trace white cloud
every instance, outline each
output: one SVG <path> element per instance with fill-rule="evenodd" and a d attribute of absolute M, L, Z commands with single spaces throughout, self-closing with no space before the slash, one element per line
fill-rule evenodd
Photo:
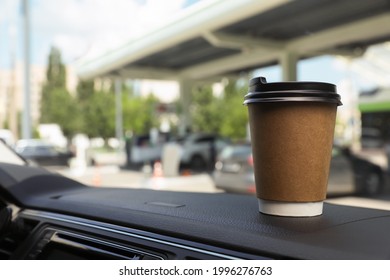
<path fill-rule="evenodd" d="M 19 7 L 19 1 L 9 0 L 0 0 L 0 68 L 6 68 L 10 66 L 11 62 L 11 53 L 15 53 L 17 36 L 17 20 L 20 8 Z"/>
<path fill-rule="evenodd" d="M 45 0 L 35 0 L 31 8 L 32 32 L 32 40 L 41 40 L 35 44 L 40 50 L 35 51 L 41 52 L 45 49 L 50 49 L 42 44 L 58 46 L 61 50 L 65 61 L 70 62 L 84 55 L 88 52 L 101 53 L 116 47 L 156 26 L 176 13 L 181 9 L 184 4 L 185 0 L 172 0 L 168 1 L 154 0 L 148 0 L 143 3 L 132 0 L 63 0 L 59 1 Z"/>
<path fill-rule="evenodd" d="M 54 36 L 52 41 L 52 45 L 57 47 L 61 50 L 65 51 L 62 56 L 64 61 L 70 61 L 76 59 L 84 54 L 89 47 L 88 42 L 83 38 L 79 36 L 74 36 L 67 34 L 60 34 L 55 36 Z"/>
<path fill-rule="evenodd" d="M 19 1 L 11 0 L 0 0 L 0 24 L 3 24 L 9 22 L 13 22 L 15 21 L 18 14 L 18 12 L 20 8 Z"/>

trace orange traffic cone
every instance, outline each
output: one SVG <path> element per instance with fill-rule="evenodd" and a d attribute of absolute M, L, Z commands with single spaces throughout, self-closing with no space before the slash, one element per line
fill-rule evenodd
<path fill-rule="evenodd" d="M 97 167 L 96 165 L 95 170 L 92 180 L 92 185 L 97 187 L 101 186 L 102 182 L 101 178 L 100 169 L 98 165 Z"/>
<path fill-rule="evenodd" d="M 162 165 L 160 161 L 156 161 L 153 166 L 153 176 L 154 178 L 158 178 L 163 177 L 163 174 Z"/>
<path fill-rule="evenodd" d="M 191 171 L 188 169 L 186 169 L 182 171 L 181 175 L 184 176 L 190 176 L 191 175 Z"/>
<path fill-rule="evenodd" d="M 164 186 L 164 182 L 162 165 L 160 161 L 156 161 L 153 166 L 153 173 L 151 178 L 150 179 L 150 187 L 153 189 L 162 189 Z"/>

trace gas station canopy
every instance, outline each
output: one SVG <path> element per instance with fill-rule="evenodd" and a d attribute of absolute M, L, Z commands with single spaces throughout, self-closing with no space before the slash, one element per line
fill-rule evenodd
<path fill-rule="evenodd" d="M 296 62 L 300 59 L 325 54 L 334 54 L 354 57 L 362 55 L 368 46 L 390 40 L 390 0 L 298 0 L 294 1 L 284 0 L 212 0 L 198 3 L 187 9 L 182 14 L 156 29 L 102 56 L 82 63 L 78 68 L 78 74 L 81 79 L 88 79 L 107 76 L 141 79 L 200 80 L 216 77 L 235 75 L 242 72 L 278 63 L 282 65 L 284 80 L 296 80 Z"/>

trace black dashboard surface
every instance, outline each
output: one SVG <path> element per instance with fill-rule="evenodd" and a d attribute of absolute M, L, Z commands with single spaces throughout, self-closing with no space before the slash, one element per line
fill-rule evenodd
<path fill-rule="evenodd" d="M 66 178 L 56 175 L 41 173 L 31 175 L 20 179 L 0 173 L 0 180 L 8 195 L 15 203 L 24 208 L 39 210 L 76 216 L 178 238 L 271 258 L 316 259 L 390 259 L 390 212 L 378 210 L 334 205 L 325 203 L 323 215 L 309 218 L 292 218 L 268 216 L 259 213 L 256 198 L 251 196 L 226 194 L 185 193 L 139 189 L 107 188 L 88 187 Z M 4 170 L 16 168 L 7 166 Z"/>

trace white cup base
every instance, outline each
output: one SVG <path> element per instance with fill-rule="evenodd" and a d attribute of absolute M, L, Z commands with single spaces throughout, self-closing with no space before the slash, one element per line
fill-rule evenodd
<path fill-rule="evenodd" d="M 266 214 L 279 216 L 298 217 L 309 217 L 318 216 L 322 214 L 323 210 L 323 202 L 283 202 L 258 199 L 259 207 L 259 212 Z"/>

